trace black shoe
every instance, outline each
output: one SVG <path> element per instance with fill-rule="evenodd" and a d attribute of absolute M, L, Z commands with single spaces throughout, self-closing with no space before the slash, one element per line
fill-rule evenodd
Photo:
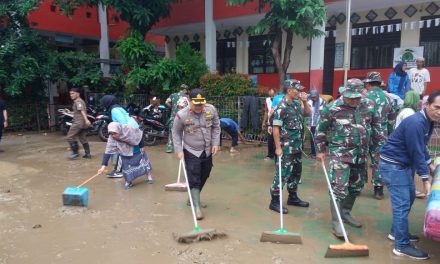
<path fill-rule="evenodd" d="M 279 196 L 273 196 L 272 194 L 272 198 L 270 203 L 269 208 L 270 209 L 278 213 L 280 213 L 280 205 Z M 283 207 L 282 210 L 283 210 L 283 214 L 287 214 L 288 212 L 287 208 Z"/>
<path fill-rule="evenodd" d="M 429 258 L 429 255 L 426 253 L 412 246 L 408 246 L 402 249 L 393 249 L 393 253 L 398 256 L 404 256 L 408 257 L 412 259 L 421 260 L 425 260 Z"/>
<path fill-rule="evenodd" d="M 288 205 L 296 206 L 301 207 L 309 207 L 309 202 L 303 201 L 298 197 L 296 192 L 292 192 L 288 194 L 290 195 L 289 196 L 287 202 Z"/>
<path fill-rule="evenodd" d="M 408 237 L 411 243 L 412 242 L 419 242 L 420 238 L 416 235 L 409 234 Z M 394 235 L 390 234 L 388 234 L 388 239 L 392 241 L 395 241 L 395 239 Z"/>
<path fill-rule="evenodd" d="M 384 186 L 375 186 L 374 189 L 374 195 L 377 200 L 382 200 L 384 198 L 383 187 Z"/>

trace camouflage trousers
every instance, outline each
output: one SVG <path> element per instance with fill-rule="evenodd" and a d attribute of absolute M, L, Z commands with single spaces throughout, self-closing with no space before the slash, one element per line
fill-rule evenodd
<path fill-rule="evenodd" d="M 365 163 L 358 164 L 354 164 L 343 162 L 339 160 L 330 160 L 330 171 L 329 175 L 332 187 L 337 201 L 342 201 L 349 195 L 358 195 L 361 191 L 364 185 L 364 177 L 367 177 L 367 167 Z"/>
<path fill-rule="evenodd" d="M 370 164 L 372 171 L 372 184 L 375 186 L 382 186 L 384 185 L 382 177 L 380 174 L 379 167 L 380 154 L 379 151 L 374 151 L 370 150 L 369 152 L 370 158 Z M 364 182 L 367 183 L 368 183 L 368 174 L 366 174 L 365 177 Z"/>
<path fill-rule="evenodd" d="M 171 115 L 171 116 L 168 122 L 168 134 L 169 132 L 168 139 L 168 143 L 166 144 L 170 145 L 173 145 L 173 142 L 172 131 L 175 115 Z"/>
<path fill-rule="evenodd" d="M 302 168 L 301 153 L 297 154 L 291 154 L 283 155 L 281 159 L 281 163 L 282 189 L 287 182 L 287 188 L 288 192 L 296 192 L 298 188 L 298 184 L 301 178 Z M 275 167 L 275 174 L 272 185 L 270 191 L 271 195 L 279 196 L 279 170 L 278 172 L 279 164 L 279 157 L 276 157 Z"/>

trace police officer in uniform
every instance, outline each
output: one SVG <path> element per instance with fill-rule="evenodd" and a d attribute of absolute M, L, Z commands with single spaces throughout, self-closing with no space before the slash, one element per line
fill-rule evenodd
<path fill-rule="evenodd" d="M 330 161 L 330 171 L 329 175 L 337 203 L 340 210 L 342 219 L 348 224 L 359 229 L 363 225 L 351 216 L 351 212 L 357 197 L 360 193 L 364 185 L 364 180 L 367 174 L 367 168 L 366 164 L 370 137 L 377 138 L 376 131 L 380 131 L 380 120 L 374 118 L 374 103 L 370 100 L 362 95 L 364 83 L 358 79 L 351 79 L 347 81 L 347 86 L 342 93 L 341 97 L 331 103 L 322 110 L 320 122 L 318 124 L 316 141 L 319 160 L 325 160 L 327 150 L 328 150 Z M 339 238 L 343 237 L 342 230 L 337 217 L 336 209 L 330 200 L 330 206 L 331 210 L 333 234 Z"/>
<path fill-rule="evenodd" d="M 204 216 L 201 210 L 200 194 L 210 174 L 213 165 L 212 158 L 218 152 L 220 143 L 220 133 L 221 131 L 219 117 L 216 108 L 212 105 L 206 103 L 206 99 L 204 91 L 200 89 L 193 89 L 190 94 L 189 106 L 179 111 L 174 120 L 172 135 L 173 135 L 174 146 L 179 159 L 184 160 L 188 177 L 188 181 L 197 219 L 201 220 Z"/>
<path fill-rule="evenodd" d="M 279 201 L 280 197 L 279 178 L 278 165 L 281 159 L 282 181 L 282 187 L 287 183 L 287 189 L 289 193 L 287 204 L 300 207 L 308 207 L 309 203 L 301 200 L 297 194 L 298 184 L 301 178 L 302 168 L 301 154 L 303 146 L 304 120 L 304 116 L 310 116 L 311 110 L 307 102 L 307 94 L 299 92 L 305 88 L 296 80 L 291 79 L 285 81 L 283 92 L 284 97 L 276 107 L 272 116 L 273 134 L 275 145 L 275 152 L 278 157 L 276 161 L 276 171 L 270 191 L 271 195 L 271 201 L 268 208 L 279 213 L 281 209 Z M 283 208 L 283 213 L 287 214 L 287 208 Z M 303 103 L 299 103 L 299 98 Z"/>
<path fill-rule="evenodd" d="M 83 146 L 85 154 L 84 154 L 83 158 L 91 158 L 90 149 L 86 136 L 87 134 L 87 128 L 91 126 L 91 124 L 87 117 L 87 110 L 85 102 L 80 98 L 79 88 L 71 88 L 69 93 L 71 98 L 73 101 L 73 117 L 72 124 L 67 135 L 67 140 L 70 146 L 71 150 L 71 154 L 68 158 L 72 160 L 79 157 L 79 148 L 77 140 L 77 137 Z"/>

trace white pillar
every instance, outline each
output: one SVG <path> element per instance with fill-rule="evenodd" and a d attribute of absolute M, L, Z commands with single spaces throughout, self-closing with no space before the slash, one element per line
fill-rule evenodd
<path fill-rule="evenodd" d="M 110 66 L 109 61 L 110 57 L 109 48 L 108 25 L 107 20 L 107 12 L 106 6 L 105 6 L 100 2 L 99 1 L 98 11 L 100 27 L 100 31 L 101 33 L 99 46 L 101 63 L 100 62 L 102 74 L 106 77 L 110 76 Z"/>
<path fill-rule="evenodd" d="M 310 50 L 311 54 L 310 59 L 310 89 L 315 88 L 322 93 L 323 79 L 324 56 L 325 46 L 325 35 L 311 39 L 311 46 Z M 317 28 L 321 30 L 321 31 L 325 32 L 325 24 Z"/>
<path fill-rule="evenodd" d="M 210 71 L 212 72 L 216 71 L 216 63 L 217 65 L 216 58 L 216 26 L 214 21 L 213 10 L 213 0 L 205 0 L 205 37 L 206 35 L 205 42 L 205 55 L 206 63 L 208 66 Z"/>

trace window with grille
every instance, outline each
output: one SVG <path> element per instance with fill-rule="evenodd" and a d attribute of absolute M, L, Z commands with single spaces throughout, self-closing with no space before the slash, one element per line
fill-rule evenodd
<path fill-rule="evenodd" d="M 357 24 L 353 25 L 353 29 L 357 29 L 356 34 L 352 36 L 351 53 L 351 69 L 368 69 L 393 68 L 393 62 L 394 48 L 400 47 L 401 37 L 401 30 L 397 31 L 397 27 L 396 24 L 401 23 L 401 20 L 388 20 L 390 21 L 385 21 Z M 363 32 L 359 32 L 359 28 L 363 28 Z M 367 33 L 365 28 L 369 28 Z M 373 33 L 373 28 L 375 29 L 375 33 Z"/>
<path fill-rule="evenodd" d="M 277 71 L 274 59 L 272 54 L 271 47 L 271 37 L 266 35 L 264 36 L 253 36 L 249 37 L 249 74 L 272 73 L 276 73 Z"/>
<path fill-rule="evenodd" d="M 440 66 L 440 26 L 436 26 L 434 21 L 436 18 L 440 18 L 440 15 L 435 16 L 421 17 L 424 22 L 424 26 L 420 31 L 420 46 L 424 47 L 425 66 Z M 429 20 L 431 20 L 429 27 L 429 29 L 427 25 Z"/>

